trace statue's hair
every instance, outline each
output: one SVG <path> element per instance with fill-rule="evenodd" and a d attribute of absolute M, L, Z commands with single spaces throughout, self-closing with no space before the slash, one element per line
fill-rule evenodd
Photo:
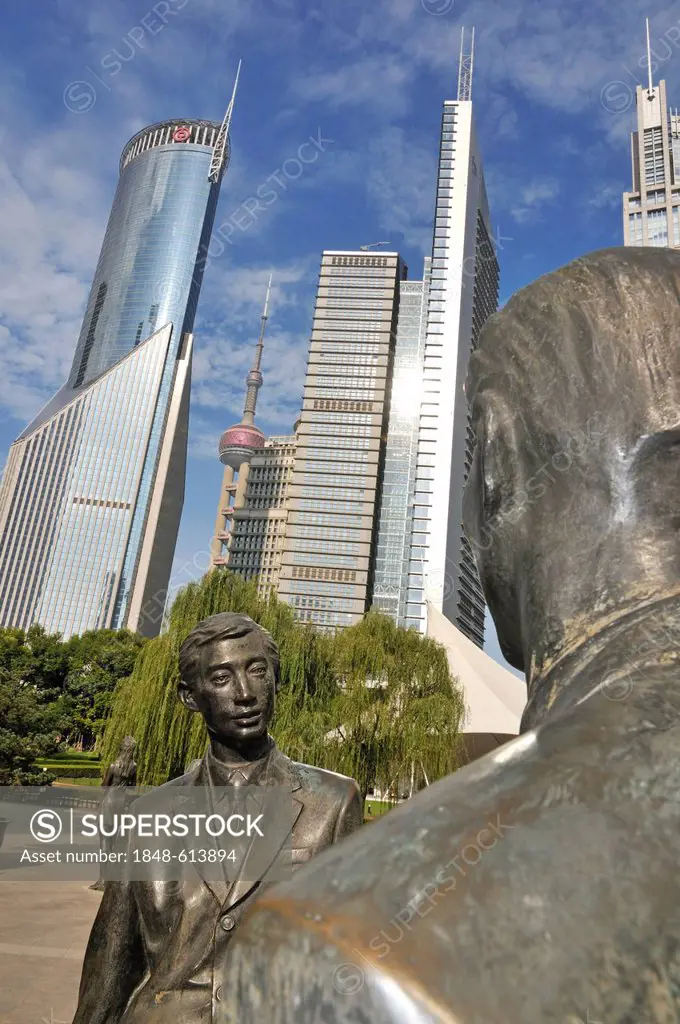
<path fill-rule="evenodd" d="M 278 689 L 280 668 L 278 648 L 270 633 L 249 617 L 243 614 L 228 612 L 223 612 L 212 616 L 198 623 L 180 647 L 179 656 L 179 667 L 182 681 L 190 687 L 194 681 L 200 661 L 201 648 L 209 643 L 225 639 L 237 639 L 252 633 L 259 634 L 266 654 L 272 666 L 276 685 Z"/>
<path fill-rule="evenodd" d="M 562 448 L 574 434 L 584 433 L 595 419 L 606 432 L 599 435 L 603 451 L 613 445 L 626 451 L 645 436 L 676 428 L 680 423 L 680 253 L 669 249 L 630 247 L 604 250 L 587 255 L 527 286 L 511 298 L 503 310 L 488 319 L 470 363 L 466 391 L 476 425 L 487 397 L 501 396 L 517 421 L 520 442 L 541 458 Z"/>
<path fill-rule="evenodd" d="M 119 749 L 119 754 L 115 762 L 124 773 L 131 771 L 134 764 L 134 758 L 136 742 L 133 736 L 127 735 L 121 741 Z"/>

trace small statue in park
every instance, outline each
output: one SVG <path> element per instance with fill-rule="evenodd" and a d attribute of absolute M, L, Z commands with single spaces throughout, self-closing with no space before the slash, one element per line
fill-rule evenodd
<path fill-rule="evenodd" d="M 519 738 L 433 785 L 271 891 L 245 922 L 219 969 L 225 993 L 221 1023 L 336 1024 L 351 1022 L 441 1024 L 666 1024 L 680 1019 L 680 388 L 680 252 L 654 247 L 610 249 L 586 256 L 524 288 L 486 323 L 471 361 L 466 389 L 477 443 L 464 501 L 464 520 L 503 652 L 527 677 L 528 701 Z"/>
<path fill-rule="evenodd" d="M 126 791 L 136 785 L 137 767 L 134 758 L 136 743 L 134 737 L 128 735 L 121 741 L 118 758 L 107 767 L 101 785 L 106 790 L 101 807 L 102 816 L 108 821 L 113 819 L 114 815 L 124 810 L 128 801 L 128 795 Z M 115 841 L 115 837 L 102 837 L 101 844 L 102 852 L 109 853 L 113 848 Z M 105 886 L 101 873 L 99 878 L 90 888 L 96 891 L 103 891 Z"/>
<path fill-rule="evenodd" d="M 270 887 L 265 874 L 257 881 L 237 877 L 231 882 L 214 883 L 189 864 L 180 882 L 163 880 L 108 882 L 86 952 L 75 1024 L 206 1024 L 216 1019 L 224 993 L 214 965 L 222 962 L 241 919 L 252 902 Z M 189 773 L 154 791 L 156 795 L 172 786 L 199 787 L 211 795 L 228 787 L 254 786 L 283 787 L 293 795 L 290 843 L 293 869 L 362 826 L 362 802 L 357 784 L 349 778 L 290 760 L 278 748 L 268 732 L 279 684 L 279 653 L 270 634 L 245 615 L 224 612 L 200 622 L 181 646 L 179 697 L 187 709 L 203 716 L 211 742 L 204 757 L 192 765 Z"/>
<path fill-rule="evenodd" d="M 101 784 L 103 788 L 108 787 L 111 794 L 119 792 L 127 787 L 132 787 L 136 785 L 137 767 L 134 757 L 136 746 L 136 742 L 133 736 L 125 736 L 121 743 L 118 758 L 108 766 Z"/>

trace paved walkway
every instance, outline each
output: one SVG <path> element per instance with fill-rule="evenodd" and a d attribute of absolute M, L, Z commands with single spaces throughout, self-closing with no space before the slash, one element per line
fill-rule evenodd
<path fill-rule="evenodd" d="M 90 929 L 100 901 L 100 894 L 89 890 L 87 883 L 70 882 L 0 881 L 0 1024 L 70 1024 L 75 1012 L 83 956 Z"/>

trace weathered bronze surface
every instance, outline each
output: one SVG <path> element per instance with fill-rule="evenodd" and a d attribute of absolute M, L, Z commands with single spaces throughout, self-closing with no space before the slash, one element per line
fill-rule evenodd
<path fill-rule="evenodd" d="M 118 758 L 107 767 L 101 784 L 106 790 L 101 807 L 101 812 L 107 820 L 125 809 L 127 801 L 127 790 L 136 785 L 137 767 L 134 758 L 136 744 L 133 736 L 125 736 L 121 743 Z M 105 852 L 109 852 L 113 846 L 112 839 L 102 837 L 101 846 Z M 96 891 L 104 891 L 105 883 L 101 876 L 90 888 Z"/>
<path fill-rule="evenodd" d="M 121 743 L 118 758 L 107 767 L 101 786 L 109 789 L 107 797 L 114 794 L 116 790 L 123 790 L 127 787 L 132 787 L 136 786 L 137 768 L 134 756 L 136 744 L 133 736 L 126 736 Z"/>
<path fill-rule="evenodd" d="M 435 1021 L 450 1024 L 666 1024 L 680 1019 L 680 674 L 678 665 L 680 625 L 680 252 L 632 248 L 602 251 L 583 258 L 523 289 L 487 324 L 473 359 L 468 384 L 478 446 L 467 490 L 465 518 L 503 649 L 513 664 L 527 672 L 529 702 L 519 739 L 429 788 L 263 896 L 239 932 L 224 963 L 223 1020 L 247 1024 L 412 1024 Z"/>
<path fill-rule="evenodd" d="M 223 962 L 233 935 L 247 906 L 268 886 L 266 875 L 258 882 L 237 878 L 230 884 L 206 881 L 190 863 L 181 882 L 163 881 L 108 883 L 86 952 L 76 1024 L 203 1024 L 214 1019 L 222 997 L 221 972 L 213 967 Z M 292 856 L 294 869 L 362 824 L 362 805 L 358 788 L 352 780 L 320 769 L 292 762 L 277 749 L 267 730 L 273 711 L 279 676 L 278 650 L 269 635 L 246 616 L 223 612 L 199 624 L 181 648 L 179 695 L 186 707 L 203 715 L 211 740 L 205 758 L 193 766 L 189 774 L 168 784 L 205 786 L 280 785 L 292 791 Z"/>

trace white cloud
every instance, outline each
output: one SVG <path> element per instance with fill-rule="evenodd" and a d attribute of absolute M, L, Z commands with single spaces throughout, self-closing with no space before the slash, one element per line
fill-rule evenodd
<path fill-rule="evenodd" d="M 540 217 L 544 208 L 551 205 L 561 193 L 561 184 L 557 178 L 547 175 L 536 175 L 527 181 L 516 173 L 512 173 L 505 167 L 491 165 L 485 172 L 491 207 L 495 214 L 497 222 L 502 223 L 503 216 L 510 216 L 517 223 L 522 224 L 536 220 Z"/>
<path fill-rule="evenodd" d="M 391 127 L 376 135 L 369 144 L 365 181 L 369 199 L 374 208 L 379 223 L 388 238 L 390 233 L 401 233 L 407 243 L 427 252 L 431 246 L 437 166 L 436 146 L 420 146 L 414 136 L 397 127 Z"/>
<path fill-rule="evenodd" d="M 586 201 L 588 206 L 595 209 L 613 209 L 621 206 L 622 200 L 622 189 L 620 184 L 611 184 L 607 185 L 600 185 L 597 190 L 588 196 Z"/>
<path fill-rule="evenodd" d="M 378 54 L 364 57 L 351 64 L 346 64 L 332 70 L 322 70 L 302 75 L 291 83 L 291 92 L 295 99 L 312 103 L 321 103 L 332 108 L 355 105 L 374 108 L 382 112 L 388 112 L 393 116 L 398 112 L 402 112 L 408 104 L 408 88 L 412 75 L 412 69 L 406 59 L 396 54 Z"/>
<path fill-rule="evenodd" d="M 25 118 L 22 147 L 4 147 L 0 163 L 0 283 L 0 349 L 3 361 L 0 401 L 11 414 L 23 420 L 31 417 L 66 377 L 80 326 L 80 320 L 105 222 L 107 199 L 102 183 L 78 167 L 79 156 L 84 163 L 91 153 L 92 136 L 86 140 L 75 123 L 53 133 L 32 131 L 29 118 Z"/>
<path fill-rule="evenodd" d="M 519 189 L 516 202 L 512 204 L 510 212 L 516 223 L 524 223 L 537 217 L 544 206 L 549 205 L 556 199 L 560 192 L 560 184 L 557 179 L 549 177 L 536 177 L 525 186 Z"/>

